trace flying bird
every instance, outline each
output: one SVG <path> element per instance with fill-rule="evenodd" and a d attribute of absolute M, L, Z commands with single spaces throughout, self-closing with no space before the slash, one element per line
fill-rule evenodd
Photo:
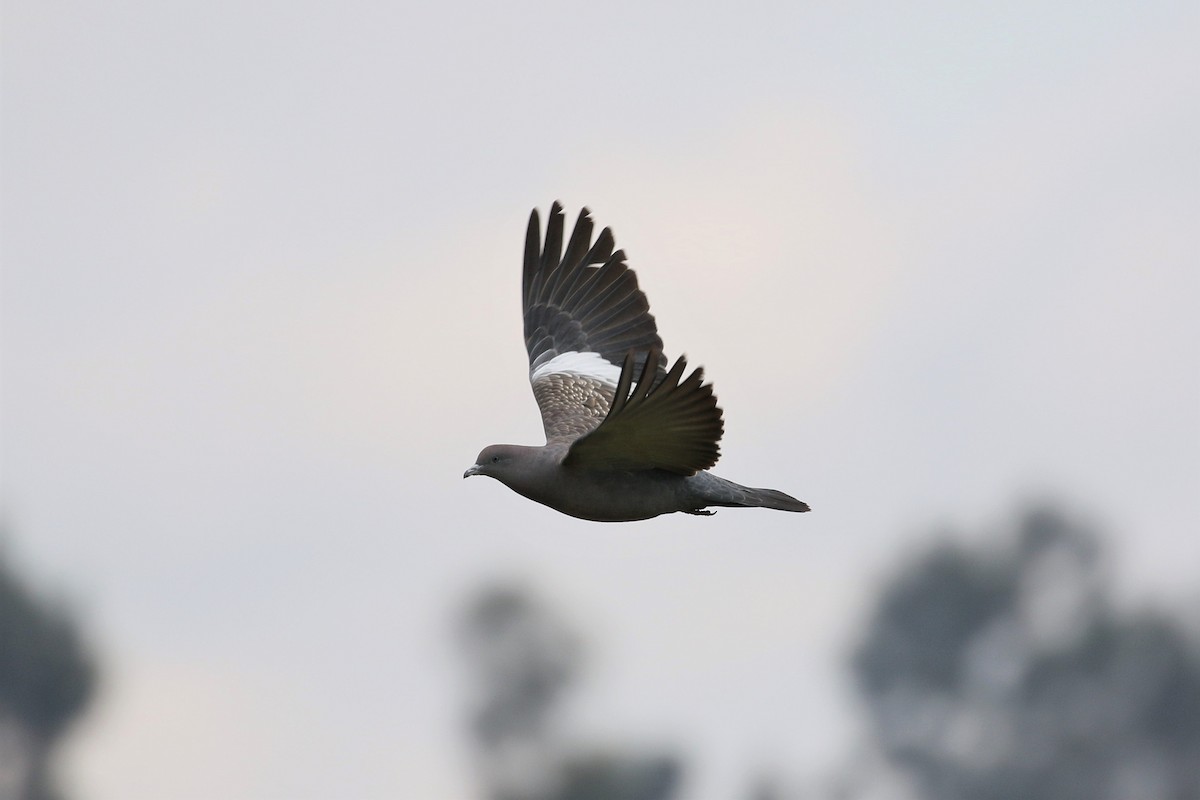
<path fill-rule="evenodd" d="M 571 516 L 594 521 L 634 521 L 674 512 L 709 515 L 708 506 L 761 507 L 796 512 L 809 511 L 809 505 L 777 490 L 745 487 L 707 471 L 718 461 L 724 422 L 710 383 L 704 383 L 702 367 L 683 377 L 688 362 L 682 356 L 669 368 L 647 299 L 607 227 L 592 241 L 593 221 L 584 207 L 563 252 L 564 214 L 556 201 L 550 211 L 543 245 L 537 209 L 531 213 L 526 235 L 522 290 L 524 329 L 533 393 L 540 409 L 547 442 L 542 447 L 503 444 L 487 446 L 463 476 L 489 475 L 525 497 Z"/>

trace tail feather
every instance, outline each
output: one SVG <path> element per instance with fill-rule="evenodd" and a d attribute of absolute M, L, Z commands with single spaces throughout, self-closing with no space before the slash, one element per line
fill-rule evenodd
<path fill-rule="evenodd" d="M 810 510 L 808 504 L 778 490 L 746 487 L 707 472 L 701 472 L 689 479 L 704 501 L 702 506 L 747 507 L 759 507 L 794 512 L 806 512 Z"/>
<path fill-rule="evenodd" d="M 757 488 L 746 488 L 746 494 L 753 502 L 743 504 L 749 506 L 760 507 L 795 512 L 806 512 L 810 510 L 808 504 L 778 490 Z"/>

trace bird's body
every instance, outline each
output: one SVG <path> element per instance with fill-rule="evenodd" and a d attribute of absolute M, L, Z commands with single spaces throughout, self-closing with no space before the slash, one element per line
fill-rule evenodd
<path fill-rule="evenodd" d="M 747 488 L 703 470 L 687 477 L 659 469 L 642 470 L 624 469 L 597 471 L 562 464 L 569 448 L 561 443 L 542 446 L 495 445 L 481 453 L 479 463 L 468 470 L 468 475 L 497 475 L 509 488 L 527 498 L 574 517 L 603 522 L 635 521 L 675 512 L 699 514 L 708 506 L 766 507 L 794 511 L 808 510 L 806 505 L 774 490 Z M 507 468 L 514 460 L 521 462 L 522 470 L 512 470 Z"/>
<path fill-rule="evenodd" d="M 523 303 L 531 382 L 548 438 L 546 446 L 494 445 L 485 448 L 464 477 L 487 474 L 520 494 L 571 516 L 596 521 L 633 521 L 675 512 L 703 514 L 708 506 L 764 507 L 790 511 L 809 511 L 807 504 L 776 490 L 746 488 L 706 471 L 717 461 L 723 421 L 710 384 L 703 384 L 701 368 L 682 378 L 687 362 L 682 358 L 667 372 L 661 342 L 647 302 L 621 252 L 612 253 L 613 239 L 608 228 L 591 242 L 592 223 L 585 208 L 563 254 L 561 206 L 553 204 L 543 249 L 536 209 L 531 216 L 526 242 Z"/>

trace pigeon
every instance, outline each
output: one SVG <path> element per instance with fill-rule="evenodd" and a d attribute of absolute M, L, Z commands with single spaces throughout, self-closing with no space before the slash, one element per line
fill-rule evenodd
<path fill-rule="evenodd" d="M 704 383 L 702 367 L 684 377 L 688 361 L 681 355 L 670 368 L 646 297 L 607 227 L 593 240 L 593 221 L 587 207 L 582 210 L 563 251 L 564 216 L 560 203 L 552 204 L 543 244 L 537 208 L 532 211 L 526 234 L 522 289 L 524 329 L 533 393 L 541 412 L 546 439 L 545 446 L 499 444 L 485 447 L 463 477 L 481 475 L 495 478 L 522 496 L 573 517 L 600 522 L 638 521 L 674 512 L 711 516 L 710 507 L 759 507 L 795 512 L 809 512 L 809 505 L 777 490 L 745 487 L 707 471 L 718 461 L 724 422 L 710 383 Z"/>

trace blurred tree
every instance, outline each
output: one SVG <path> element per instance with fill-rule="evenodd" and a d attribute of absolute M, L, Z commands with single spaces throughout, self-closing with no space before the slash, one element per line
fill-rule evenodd
<path fill-rule="evenodd" d="M 49 604 L 32 594 L 13 572 L 7 560 L 0 553 L 0 797 L 27 800 L 49 800 L 58 797 L 52 786 L 50 762 L 54 744 L 85 706 L 93 688 L 95 672 L 93 662 L 83 647 L 74 623 L 62 609 Z"/>
<path fill-rule="evenodd" d="M 999 552 L 982 553 L 947 544 L 937 547 L 903 572 L 884 591 L 854 661 L 855 674 L 873 721 L 876 742 L 892 764 L 911 777 L 921 796 L 935 800 L 1193 800 L 1200 796 L 1200 660 L 1195 643 L 1167 618 L 1151 613 L 1125 619 L 1111 609 L 1096 536 L 1052 511 L 1041 509 L 1024 515 L 1011 545 Z"/>
<path fill-rule="evenodd" d="M 580 639 L 563 622 L 519 587 L 499 586 L 481 592 L 469 606 L 461 628 L 464 647 L 474 679 L 476 694 L 472 728 L 488 796 L 495 800 L 667 800 L 674 794 L 681 767 L 674 757 L 569 751 L 554 712 L 562 695 L 575 676 L 581 661 Z"/>

